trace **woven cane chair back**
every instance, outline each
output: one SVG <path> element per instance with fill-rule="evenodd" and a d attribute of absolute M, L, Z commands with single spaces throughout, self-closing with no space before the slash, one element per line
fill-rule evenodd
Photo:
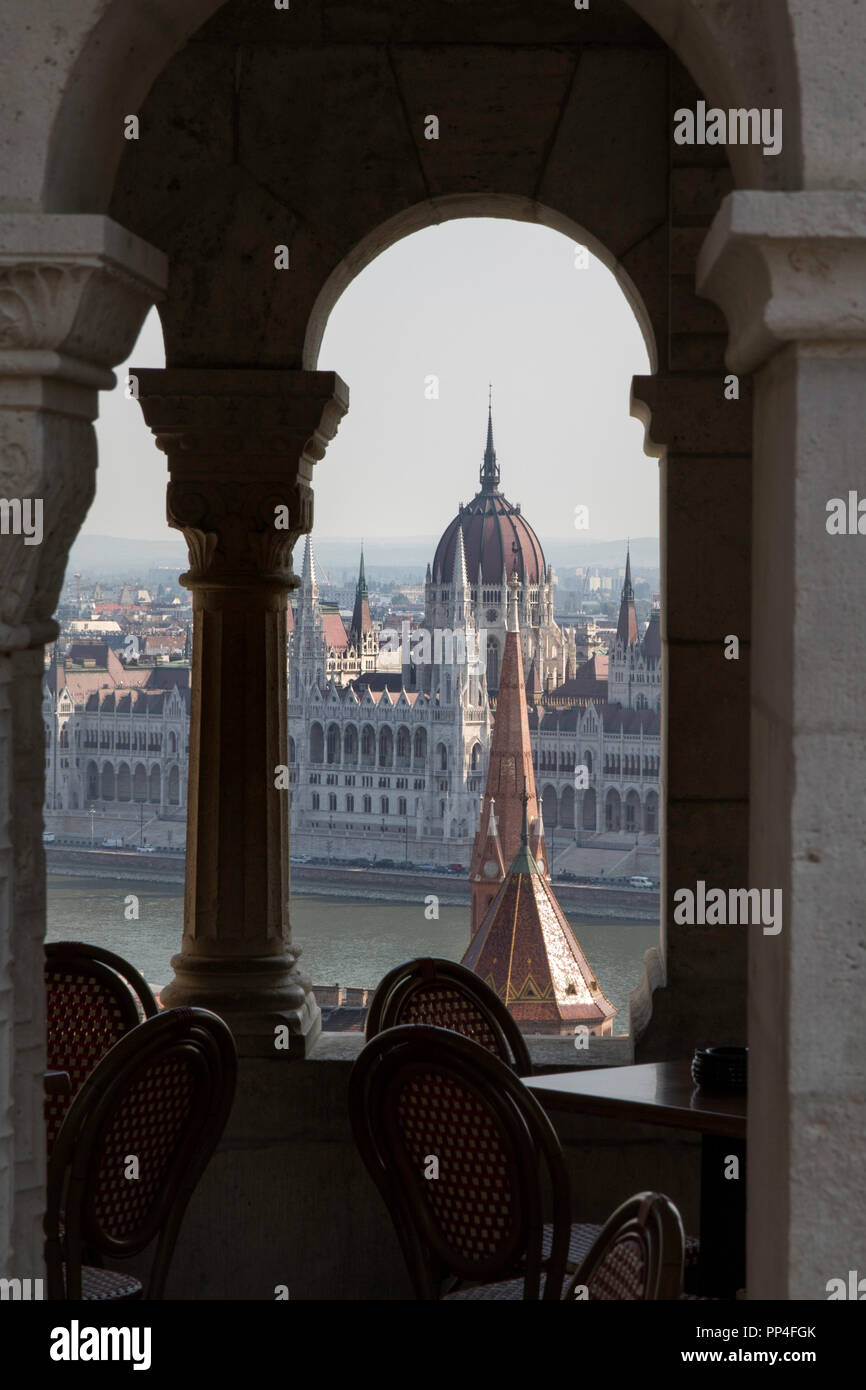
<path fill-rule="evenodd" d="M 47 1068 L 69 1073 L 71 1090 L 67 1093 L 46 1096 L 45 1111 L 49 1155 L 69 1107 L 82 1084 L 109 1049 L 144 1018 L 157 1015 L 158 1007 L 149 987 L 135 968 L 114 953 L 78 941 L 47 944 L 45 966 L 47 1028 Z"/>
<path fill-rule="evenodd" d="M 561 1296 L 569 1237 L 568 1182 L 557 1137 L 540 1106 L 506 1064 L 477 1043 L 448 1030 L 411 1023 L 384 1031 L 370 1041 L 354 1066 L 350 1083 L 350 1115 L 360 1152 L 392 1215 L 418 1298 L 433 1299 L 441 1296 L 449 1279 L 488 1283 L 518 1271 L 525 1272 L 524 1299 Z M 546 1191 L 552 1194 L 554 1219 L 549 1256 L 543 1253 L 543 1209 Z M 542 1272 L 549 1276 L 540 1295 Z"/>
<path fill-rule="evenodd" d="M 665 1195 L 651 1192 L 642 1192 L 627 1200 L 611 1216 L 576 1273 L 566 1293 L 566 1298 L 575 1298 L 583 1288 L 589 1301 L 629 1300 L 638 1301 L 678 1299 L 682 1292 L 684 1248 L 683 1228 L 678 1210 Z"/>
<path fill-rule="evenodd" d="M 530 1075 L 531 1067 L 527 1046 L 516 1022 L 494 990 L 467 968 L 457 963 L 439 958 L 419 958 L 404 963 L 383 977 L 368 1011 L 365 1034 L 368 1041 L 385 1029 L 406 1024 L 424 1024 L 448 1029 L 471 1039 L 501 1059 L 519 1075 Z"/>
<path fill-rule="evenodd" d="M 223 1020 L 203 1009 L 171 1009 L 149 1020 L 116 1043 L 85 1082 L 68 1113 L 51 1154 L 49 1169 L 46 1257 L 50 1297 L 80 1299 L 83 1252 L 90 1264 L 103 1257 L 118 1259 L 135 1255 L 159 1237 L 147 1297 L 160 1297 L 180 1221 L 191 1194 L 225 1126 L 234 1094 L 238 1059 L 231 1033 Z"/>

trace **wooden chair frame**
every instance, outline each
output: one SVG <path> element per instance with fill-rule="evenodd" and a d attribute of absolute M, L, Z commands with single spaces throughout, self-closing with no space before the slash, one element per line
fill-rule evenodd
<path fill-rule="evenodd" d="M 562 1299 L 570 1230 L 568 1178 L 557 1134 L 538 1102 L 506 1063 L 474 1041 L 450 1030 L 419 1024 L 392 1027 L 372 1038 L 355 1063 L 349 1082 L 350 1119 L 359 1151 L 390 1212 L 418 1300 L 440 1299 L 446 1279 L 483 1284 L 521 1273 L 524 1300 Z M 510 1161 L 514 1211 L 520 1215 L 514 1234 L 494 1264 L 462 1257 L 448 1239 L 423 1191 L 423 1179 L 409 1159 L 402 1131 L 396 1120 L 396 1095 L 413 1074 L 443 1073 L 486 1108 Z M 544 1203 L 547 1195 L 552 1203 L 552 1238 L 548 1257 L 543 1254 Z"/>
<path fill-rule="evenodd" d="M 461 964 L 441 958 L 425 957 L 410 960 L 395 968 L 383 977 L 368 1010 L 365 1031 L 367 1042 L 383 1031 L 404 1023 L 403 1011 L 416 991 L 439 983 L 464 995 L 480 1013 L 499 1043 L 499 1057 L 519 1076 L 529 1076 L 533 1070 L 526 1042 L 515 1020 L 495 991 L 473 972 Z"/>
<path fill-rule="evenodd" d="M 629 1198 L 616 1209 L 605 1224 L 595 1242 L 571 1280 L 565 1295 L 565 1299 L 573 1299 L 578 1286 L 589 1286 L 595 1272 L 616 1243 L 626 1237 L 637 1236 L 647 1252 L 647 1272 L 644 1300 L 678 1300 L 682 1292 L 685 1238 L 679 1210 L 666 1195 L 645 1190 Z"/>
<path fill-rule="evenodd" d="M 49 1162 L 47 1209 L 44 1222 L 48 1298 L 76 1300 L 82 1299 L 82 1264 L 108 1258 L 121 1259 L 139 1254 L 156 1238 L 157 1244 L 144 1298 L 160 1300 L 180 1226 L 188 1201 L 225 1127 L 233 1101 L 237 1071 L 237 1053 L 231 1032 L 221 1017 L 201 1008 L 183 1008 L 161 1012 L 118 1040 L 81 1087 L 64 1120 Z M 99 1219 L 95 1202 L 101 1142 L 133 1083 L 170 1054 L 182 1052 L 196 1079 L 193 1104 L 171 1158 L 165 1181 L 134 1230 L 122 1238 L 114 1236 Z"/>
<path fill-rule="evenodd" d="M 54 942 L 45 945 L 46 967 L 77 969 L 90 967 L 94 962 L 106 966 L 123 980 L 140 1006 L 137 1012 L 137 1022 L 142 1015 L 147 1018 L 158 1015 L 159 1007 L 151 989 L 138 970 L 122 957 L 104 948 L 77 941 Z M 100 972 L 100 978 L 104 978 L 104 972 Z"/>

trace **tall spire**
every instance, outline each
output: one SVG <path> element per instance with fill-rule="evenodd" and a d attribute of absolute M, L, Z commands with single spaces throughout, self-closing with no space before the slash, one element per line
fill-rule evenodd
<path fill-rule="evenodd" d="M 485 828 L 488 823 L 490 802 L 495 799 L 502 858 L 505 865 L 510 863 L 520 848 L 524 817 L 528 824 L 539 817 L 539 809 L 533 765 L 523 663 L 517 611 L 518 580 L 513 577 L 510 584 L 509 619 L 499 675 L 497 702 L 480 825 L 475 839 L 470 867 L 471 929 L 477 931 L 502 881 L 498 862 L 487 850 L 488 837 Z M 545 859 L 543 838 L 538 849 Z"/>
<path fill-rule="evenodd" d="M 372 631 L 372 621 L 370 612 L 368 592 L 365 575 L 363 547 L 362 542 L 358 582 L 357 580 L 354 606 L 349 635 L 349 645 L 357 649 L 361 648 L 364 636 Z"/>
<path fill-rule="evenodd" d="M 305 540 L 305 545 L 302 572 L 302 590 L 316 597 L 318 596 L 318 584 L 315 559 L 313 551 L 311 534 L 307 533 Z"/>
<path fill-rule="evenodd" d="M 452 579 L 452 583 L 456 590 L 465 590 L 469 589 L 469 583 L 467 570 L 464 539 L 462 526 L 458 526 Z"/>
<path fill-rule="evenodd" d="M 492 413 L 492 384 L 489 388 L 488 418 L 487 437 L 483 463 L 480 472 L 480 479 L 482 486 L 482 491 L 493 491 L 498 488 L 500 477 L 493 440 Z"/>
<path fill-rule="evenodd" d="M 617 631 L 617 640 L 626 648 L 638 640 L 638 629 L 630 567 L 630 546 L 627 550 L 627 558 Z"/>

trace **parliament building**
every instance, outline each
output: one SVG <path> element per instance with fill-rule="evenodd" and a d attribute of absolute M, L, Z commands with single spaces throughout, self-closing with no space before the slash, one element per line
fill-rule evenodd
<path fill-rule="evenodd" d="M 534 768 L 553 868 L 573 868 L 589 874 L 647 872 L 658 856 L 661 676 L 659 614 L 654 611 L 644 633 L 639 632 L 628 556 L 616 635 L 608 650 L 579 662 L 577 633 L 554 620 L 554 576 L 532 525 L 502 492 L 490 413 L 478 492 L 445 527 L 426 575 L 424 623 L 396 635 L 377 629 L 372 620 L 362 557 L 350 624 L 321 601 L 313 541 L 307 536 L 298 599 L 289 613 L 289 739 L 292 851 L 343 859 L 469 865 L 485 783 L 509 616 L 516 611 Z"/>

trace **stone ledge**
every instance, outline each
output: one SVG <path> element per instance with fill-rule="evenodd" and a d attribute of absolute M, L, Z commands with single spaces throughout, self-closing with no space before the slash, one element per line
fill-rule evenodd
<path fill-rule="evenodd" d="M 634 1043 L 631 1035 L 598 1038 L 590 1037 L 588 1049 L 577 1051 L 572 1036 L 525 1035 L 534 1069 L 540 1072 L 574 1068 L 631 1065 L 634 1059 Z M 364 1038 L 362 1033 L 321 1033 L 305 1062 L 353 1062 L 364 1046 Z"/>

